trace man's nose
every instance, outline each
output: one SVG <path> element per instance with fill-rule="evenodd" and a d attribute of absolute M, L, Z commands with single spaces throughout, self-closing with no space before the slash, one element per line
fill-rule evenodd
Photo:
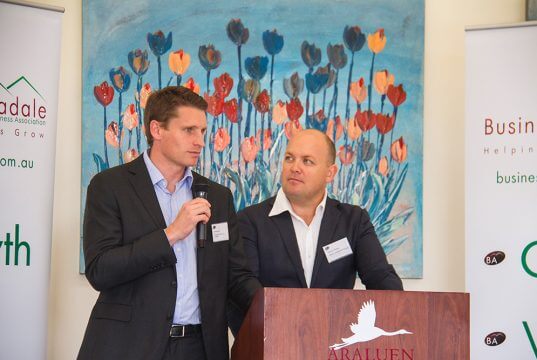
<path fill-rule="evenodd" d="M 299 173 L 301 170 L 299 162 L 295 160 L 296 161 L 293 161 L 291 165 L 290 170 L 295 173 Z"/>
<path fill-rule="evenodd" d="M 205 133 L 201 132 L 197 134 L 195 141 L 195 145 L 197 146 L 204 147 L 205 143 Z"/>

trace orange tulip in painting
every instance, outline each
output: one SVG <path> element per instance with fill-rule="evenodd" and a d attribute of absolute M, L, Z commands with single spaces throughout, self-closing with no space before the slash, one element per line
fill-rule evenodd
<path fill-rule="evenodd" d="M 374 85 L 376 90 L 379 94 L 380 95 L 386 95 L 387 90 L 389 85 L 393 85 L 395 79 L 393 74 L 389 73 L 388 70 L 382 70 L 377 72 L 376 71 L 374 78 Z"/>
<path fill-rule="evenodd" d="M 119 148 L 119 130 L 117 122 L 113 121 L 108 125 L 106 132 L 105 133 L 105 137 L 108 144 L 115 148 Z"/>
<path fill-rule="evenodd" d="M 229 134 L 226 128 L 218 128 L 214 137 L 214 149 L 218 152 L 222 152 L 229 144 L 231 139 Z"/>
<path fill-rule="evenodd" d="M 269 150 L 272 144 L 272 133 L 271 129 L 265 129 L 263 132 L 263 150 Z M 256 138 L 256 142 L 261 145 L 261 129 L 257 131 Z"/>
<path fill-rule="evenodd" d="M 330 119 L 328 123 L 326 133 L 330 138 L 333 142 L 334 141 L 333 136 L 334 138 L 334 125 L 336 128 L 336 141 L 339 140 L 343 133 L 343 126 L 341 122 L 339 114 L 335 119 Z"/>
<path fill-rule="evenodd" d="M 355 82 L 352 82 L 350 86 L 350 94 L 357 103 L 360 104 L 366 99 L 367 95 L 367 86 L 365 86 L 365 83 L 363 78 L 361 78 Z"/>
<path fill-rule="evenodd" d="M 387 176 L 389 170 L 389 166 L 388 161 L 386 156 L 383 156 L 380 160 L 378 166 L 378 171 L 381 175 L 386 176 Z"/>
<path fill-rule="evenodd" d="M 137 127 L 139 122 L 137 113 L 134 104 L 129 104 L 131 105 L 128 105 L 124 113 L 123 118 L 123 126 L 130 131 Z"/>
<path fill-rule="evenodd" d="M 144 84 L 140 92 L 140 107 L 143 109 L 145 109 L 147 101 L 148 98 L 152 91 L 151 85 L 149 83 L 145 83 L 147 84 Z"/>
<path fill-rule="evenodd" d="M 401 163 L 406 160 L 407 156 L 407 146 L 404 141 L 402 137 L 401 137 L 394 142 L 393 142 L 390 148 L 391 155 L 394 160 L 399 163 Z"/>
<path fill-rule="evenodd" d="M 259 146 L 257 144 L 254 136 L 250 136 L 252 137 L 245 138 L 242 143 L 241 146 L 241 153 L 245 162 L 248 163 L 254 160 L 255 160 L 256 157 L 259 150 Z"/>
<path fill-rule="evenodd" d="M 359 138 L 362 132 L 355 118 L 349 118 L 347 122 L 347 133 L 349 137 L 351 140 L 355 140 Z"/>
<path fill-rule="evenodd" d="M 272 116 L 273 121 L 277 124 L 280 125 L 288 118 L 287 115 L 286 104 L 280 100 L 278 100 L 273 109 Z"/>
<path fill-rule="evenodd" d="M 183 86 L 191 90 L 197 94 L 201 93 L 200 92 L 200 88 L 199 84 L 196 83 L 192 77 L 189 77 L 188 79 Z"/>
<path fill-rule="evenodd" d="M 348 165 L 352 163 L 354 159 L 355 154 L 354 151 L 351 146 L 347 145 L 348 146 L 342 146 L 339 148 L 338 155 L 340 160 L 343 165 Z"/>
<path fill-rule="evenodd" d="M 176 75 L 184 75 L 188 68 L 190 64 L 190 55 L 181 49 L 180 50 L 170 53 L 169 58 L 169 67 L 172 72 Z"/>
<path fill-rule="evenodd" d="M 284 126 L 285 134 L 287 138 L 287 139 L 291 139 L 297 132 L 302 131 L 302 125 L 298 122 L 296 122 L 291 120 L 287 122 L 286 122 Z"/>
<path fill-rule="evenodd" d="M 367 36 L 367 38 L 368 46 L 373 53 L 377 54 L 381 52 L 384 48 L 386 44 L 386 37 L 384 33 L 384 29 L 380 28 L 382 29 L 379 29 L 374 33 Z"/>

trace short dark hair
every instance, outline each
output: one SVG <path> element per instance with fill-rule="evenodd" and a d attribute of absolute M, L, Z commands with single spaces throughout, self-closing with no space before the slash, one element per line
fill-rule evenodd
<path fill-rule="evenodd" d="M 144 123 L 146 136 L 149 147 L 151 147 L 153 143 L 153 138 L 150 129 L 150 122 L 153 120 L 157 121 L 165 127 L 167 126 L 169 119 L 177 115 L 177 107 L 192 107 L 204 111 L 206 111 L 208 104 L 202 97 L 189 89 L 181 86 L 169 86 L 159 90 L 155 91 L 148 97 L 145 109 L 144 118 Z"/>

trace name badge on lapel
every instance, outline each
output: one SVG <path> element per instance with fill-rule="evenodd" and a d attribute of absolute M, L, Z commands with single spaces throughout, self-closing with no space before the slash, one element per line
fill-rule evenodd
<path fill-rule="evenodd" d="M 212 224 L 211 229 L 212 230 L 212 234 L 213 242 L 218 242 L 225 241 L 229 240 L 228 223 L 226 222 L 221 222 L 223 223 Z"/>
<path fill-rule="evenodd" d="M 345 237 L 332 243 L 327 245 L 323 246 L 323 250 L 327 259 L 328 263 L 331 263 L 342 258 L 352 254 L 353 253 L 348 239 Z"/>

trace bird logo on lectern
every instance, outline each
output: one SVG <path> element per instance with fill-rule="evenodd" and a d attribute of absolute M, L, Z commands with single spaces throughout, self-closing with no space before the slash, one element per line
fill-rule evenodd
<path fill-rule="evenodd" d="M 412 332 L 402 329 L 392 332 L 388 332 L 375 326 L 376 314 L 374 301 L 370 300 L 364 303 L 363 303 L 357 317 L 357 323 L 351 323 L 350 330 L 355 334 L 347 338 L 340 338 L 344 343 L 335 344 L 330 346 L 331 349 L 337 350 L 359 342 L 366 342 L 382 336 L 391 336 L 405 334 L 412 334 Z"/>

